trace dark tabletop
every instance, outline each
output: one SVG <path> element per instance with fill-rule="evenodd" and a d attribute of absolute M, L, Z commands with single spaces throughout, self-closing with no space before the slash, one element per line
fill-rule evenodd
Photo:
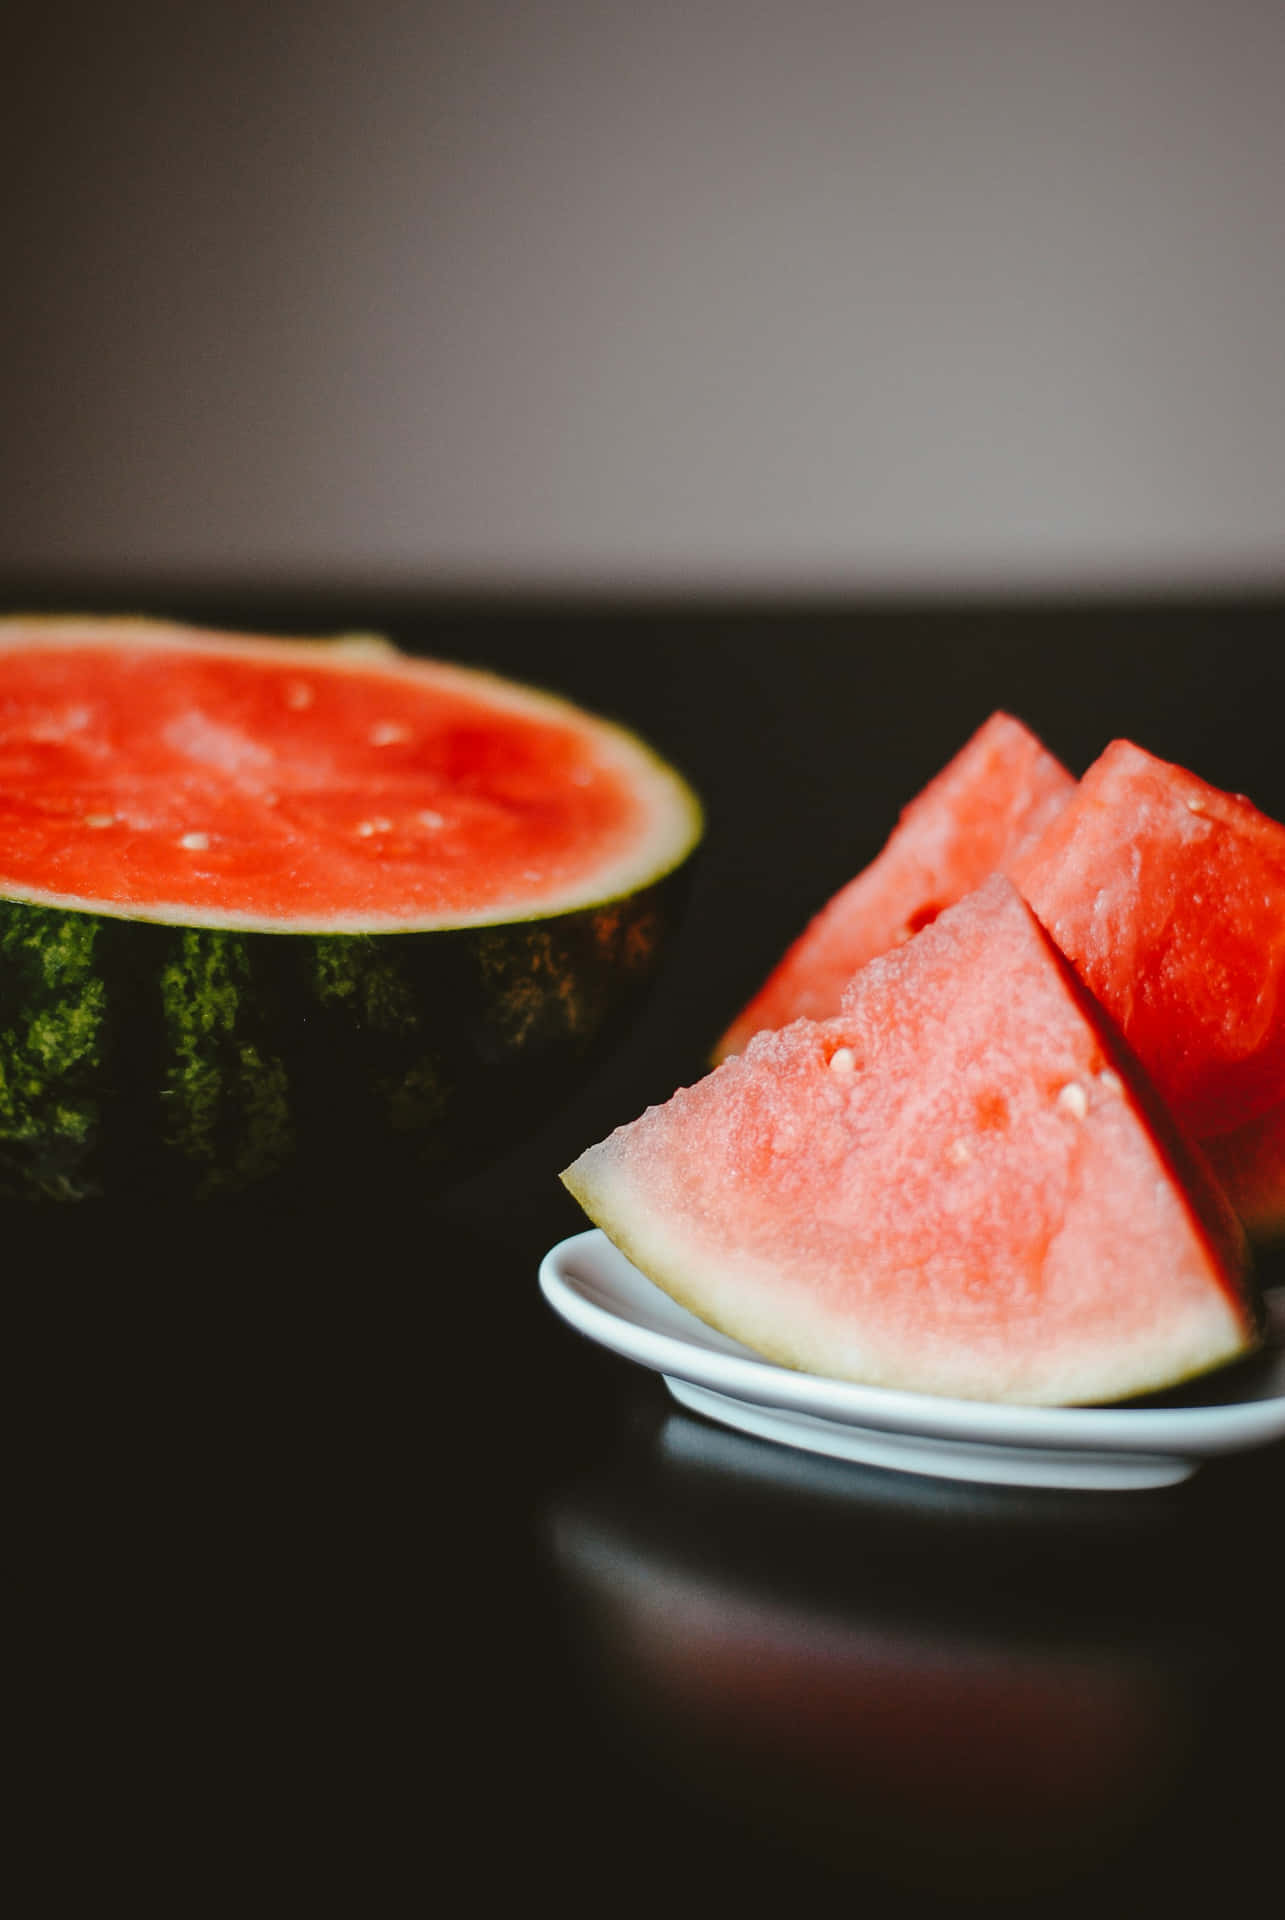
<path fill-rule="evenodd" d="M 8 594 L 7 605 L 136 609 L 282 633 L 379 626 L 405 644 L 542 683 L 629 723 L 678 764 L 704 797 L 710 822 L 683 930 L 638 1026 L 588 1090 L 521 1149 L 443 1197 L 338 1195 L 307 1218 L 160 1218 L 9 1230 L 10 1257 L 33 1322 L 18 1349 L 27 1386 L 19 1454 L 40 1508 L 30 1581 L 59 1683 L 59 1759 L 88 1799 L 121 1802 L 104 1856 L 179 1913 L 216 1886 L 246 1907 L 293 1913 L 320 1880 L 362 1914 L 462 1907 L 443 1883 L 467 1871 L 467 1910 L 552 1899 L 561 1910 L 773 1910 L 838 1897 L 876 1914 L 935 1908 L 1126 1912 L 1188 1890 L 1229 1910 L 1272 1859 L 1285 1699 L 1278 1628 L 1285 1449 L 1211 1464 L 1184 1485 L 1139 1493 L 1018 1492 L 846 1465 L 732 1434 L 679 1411 L 659 1381 L 569 1332 L 537 1293 L 540 1255 L 585 1223 L 555 1175 L 584 1146 L 701 1071 L 706 1050 L 812 910 L 877 851 L 901 807 L 996 706 L 1016 712 L 1077 772 L 1120 734 L 1285 818 L 1285 602 L 761 607 L 453 602 L 423 598 L 62 590 Z"/>

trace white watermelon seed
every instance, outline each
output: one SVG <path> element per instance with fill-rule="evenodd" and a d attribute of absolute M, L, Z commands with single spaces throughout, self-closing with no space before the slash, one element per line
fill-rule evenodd
<path fill-rule="evenodd" d="M 314 689 L 308 683 L 301 681 L 292 681 L 287 684 L 285 691 L 285 703 L 291 709 L 297 711 L 304 710 L 313 704 L 315 697 Z"/>
<path fill-rule="evenodd" d="M 1057 1106 L 1077 1119 L 1085 1119 L 1088 1109 L 1088 1100 L 1084 1088 L 1077 1082 L 1070 1082 L 1062 1087 L 1057 1096 Z"/>
<path fill-rule="evenodd" d="M 844 1075 L 853 1074 L 856 1069 L 856 1057 L 853 1049 L 841 1045 L 829 1058 L 828 1065 L 831 1071 Z"/>
<path fill-rule="evenodd" d="M 1103 1068 L 1098 1075 L 1099 1084 L 1108 1091 L 1115 1094 L 1122 1094 L 1124 1090 L 1123 1083 L 1119 1075 L 1113 1069 Z"/>
<path fill-rule="evenodd" d="M 360 837 L 370 837 L 378 833 L 391 831 L 392 822 L 386 818 L 378 817 L 361 821 L 355 830 Z"/>
<path fill-rule="evenodd" d="M 369 743 L 377 747 L 407 742 L 412 738 L 411 728 L 403 723 L 389 720 L 375 723 L 370 729 L 368 735 Z"/>
<path fill-rule="evenodd" d="M 208 849 L 210 843 L 208 834 L 202 832 L 194 831 L 183 834 L 178 844 L 187 851 L 203 851 Z"/>
<path fill-rule="evenodd" d="M 437 829 L 445 825 L 445 816 L 432 810 L 421 810 L 417 816 L 419 823 L 429 829 Z"/>
<path fill-rule="evenodd" d="M 86 827 L 98 829 L 111 827 L 115 822 L 115 815 L 111 813 L 93 813 L 85 816 L 83 822 Z"/>

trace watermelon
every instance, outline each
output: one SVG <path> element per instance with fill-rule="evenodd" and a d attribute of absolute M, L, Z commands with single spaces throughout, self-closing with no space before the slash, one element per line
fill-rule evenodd
<path fill-rule="evenodd" d="M 836 1378 L 959 1398 L 1038 1404 L 1110 1402 L 1167 1386 L 1228 1362 L 1257 1344 L 1263 1320 L 1239 1224 L 1203 1161 L 1187 1147 L 1135 1062 L 1006 877 L 996 875 L 901 948 L 873 961 L 850 980 L 838 1015 L 756 1036 L 746 1051 L 585 1152 L 562 1176 L 588 1213 L 642 1271 L 698 1316 L 779 1363 Z"/>
<path fill-rule="evenodd" d="M 492 1153 L 576 1084 L 648 983 L 679 904 L 676 882 L 701 829 L 698 805 L 684 782 L 633 736 L 558 699 L 472 670 L 408 657 L 367 636 L 312 642 L 213 634 L 148 620 L 0 620 L 0 1196 L 75 1202 L 114 1194 L 210 1196 L 306 1165 L 328 1181 L 352 1179 L 355 1167 L 405 1167 L 430 1184 Z"/>
<path fill-rule="evenodd" d="M 1014 879 L 1064 954 L 1121 1029 L 1161 1094 L 1190 1134 L 1207 1147 L 1237 1203 L 1256 1230 L 1285 1226 L 1285 828 L 1240 796 L 1226 793 L 1127 741 L 1115 741 L 1087 771 L 1070 803 L 1010 868 Z"/>
<path fill-rule="evenodd" d="M 755 1032 L 781 1027 L 797 1017 L 821 1018 L 837 1012 L 848 977 L 872 958 L 905 941 L 995 871 L 1000 870 L 1060 811 L 1074 789 L 1073 777 L 1020 721 L 1000 711 L 989 718 L 948 764 L 905 809 L 881 853 L 821 909 L 721 1039 L 714 1055 L 715 1062 L 742 1051 Z"/>
<path fill-rule="evenodd" d="M 1204 1151 L 1252 1239 L 1265 1243 L 1285 1241 L 1285 1102 L 1244 1126 L 1204 1142 Z"/>

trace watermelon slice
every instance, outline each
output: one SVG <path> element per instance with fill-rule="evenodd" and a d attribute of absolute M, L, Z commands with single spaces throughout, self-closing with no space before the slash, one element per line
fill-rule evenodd
<path fill-rule="evenodd" d="M 1016 718 L 997 711 L 904 811 L 881 853 L 822 908 L 723 1037 L 713 1056 L 717 1061 L 741 1052 L 755 1032 L 778 1028 L 799 1017 L 821 1018 L 836 1012 L 848 977 L 871 959 L 908 939 L 941 911 L 1002 868 L 1061 810 L 1075 786 L 1071 775 Z"/>
<path fill-rule="evenodd" d="M 1285 1213 L 1285 931 L 1285 827 L 1258 811 L 1246 798 L 1225 793 L 1127 741 L 1115 741 L 1089 769 L 1069 805 L 1010 867 L 1014 879 L 1062 951 L 1120 1027 L 1164 1098 L 1193 1137 L 1206 1144 L 1236 1134 L 1236 1145 L 1214 1157 L 1257 1223 Z"/>
<path fill-rule="evenodd" d="M 650 977 L 678 903 L 670 882 L 700 834 L 699 808 L 684 782 L 634 737 L 553 697 L 457 667 L 405 657 L 371 637 L 312 643 L 217 635 L 146 621 L 4 620 L 0 636 L 0 1195 L 77 1200 L 127 1188 L 151 1197 L 169 1183 L 201 1193 L 246 1186 L 300 1158 L 327 1164 L 337 1180 L 404 1157 L 422 1176 L 451 1172 L 500 1146 L 573 1086 Z"/>
<path fill-rule="evenodd" d="M 838 1016 L 762 1035 L 741 1055 L 584 1153 L 562 1177 L 588 1213 L 647 1275 L 705 1320 L 782 1364 L 842 1379 L 963 1398 L 1038 1404 L 1109 1402 L 1168 1385 L 1223 1364 L 1256 1345 L 1262 1323 L 1240 1229 L 1217 1184 L 1179 1136 L 1134 1063 L 1008 880 L 997 875 L 905 946 L 871 963 L 851 980 Z"/>
<path fill-rule="evenodd" d="M 1242 1127 L 1204 1142 L 1204 1150 L 1251 1238 L 1266 1243 L 1285 1240 L 1285 1102 Z"/>

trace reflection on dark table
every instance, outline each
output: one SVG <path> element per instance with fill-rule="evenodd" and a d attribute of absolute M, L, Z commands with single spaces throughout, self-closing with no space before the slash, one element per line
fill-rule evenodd
<path fill-rule="evenodd" d="M 584 1145 L 700 1071 L 706 1048 L 812 909 L 877 850 L 901 806 L 996 705 L 1018 712 L 1075 771 L 1120 733 L 1285 816 L 1285 608 L 1276 604 L 931 610 L 539 607 L 45 592 L 48 604 L 123 606 L 279 631 L 381 626 L 405 643 L 543 682 L 635 725 L 692 777 L 711 820 L 684 933 L 639 1028 L 591 1088 L 517 1153 L 444 1196 L 336 1192 L 311 1210 L 6 1224 L 6 1249 L 28 1313 L 22 1455 L 44 1509 L 34 1573 L 80 1703 L 72 1742 L 80 1778 L 130 1802 L 114 1845 L 154 1870 L 157 1832 L 184 1864 L 173 1906 L 199 1886 L 245 1886 L 235 1864 L 267 1844 L 269 1903 L 290 1911 L 311 1872 L 368 1912 L 424 1906 L 463 1862 L 473 1904 L 550 1896 L 574 1910 L 717 1902 L 751 1911 L 839 1896 L 874 1914 L 961 1906 L 1037 1912 L 1127 1911 L 1190 1891 L 1228 1906 L 1256 1886 L 1280 1797 L 1282 1700 L 1275 1549 L 1285 1505 L 1285 1449 L 1219 1462 L 1173 1489 L 1095 1495 L 973 1487 L 814 1459 L 724 1431 L 677 1411 L 660 1382 L 578 1339 L 543 1306 L 534 1278 L 543 1251 L 584 1224 L 555 1174 Z"/>
<path fill-rule="evenodd" d="M 1224 1891 L 1280 1790 L 1258 1774 L 1264 1647 L 1245 1638 L 1244 1591 L 1263 1591 L 1269 1562 L 1206 1490 L 1204 1498 L 1033 1493 L 907 1478 L 797 1455 L 652 1407 L 650 1424 L 614 1462 L 563 1490 L 547 1508 L 548 1545 L 568 1614 L 567 1657 L 622 1759 L 616 1785 L 641 1772 L 646 1794 L 670 1793 L 721 1829 L 729 1855 L 748 1844 L 784 1864 L 793 1855 L 877 1893 L 1009 1898 L 1108 1888 L 1142 1898 L 1162 1889 Z M 1258 1472 L 1258 1495 L 1271 1500 L 1281 1477 Z"/>

